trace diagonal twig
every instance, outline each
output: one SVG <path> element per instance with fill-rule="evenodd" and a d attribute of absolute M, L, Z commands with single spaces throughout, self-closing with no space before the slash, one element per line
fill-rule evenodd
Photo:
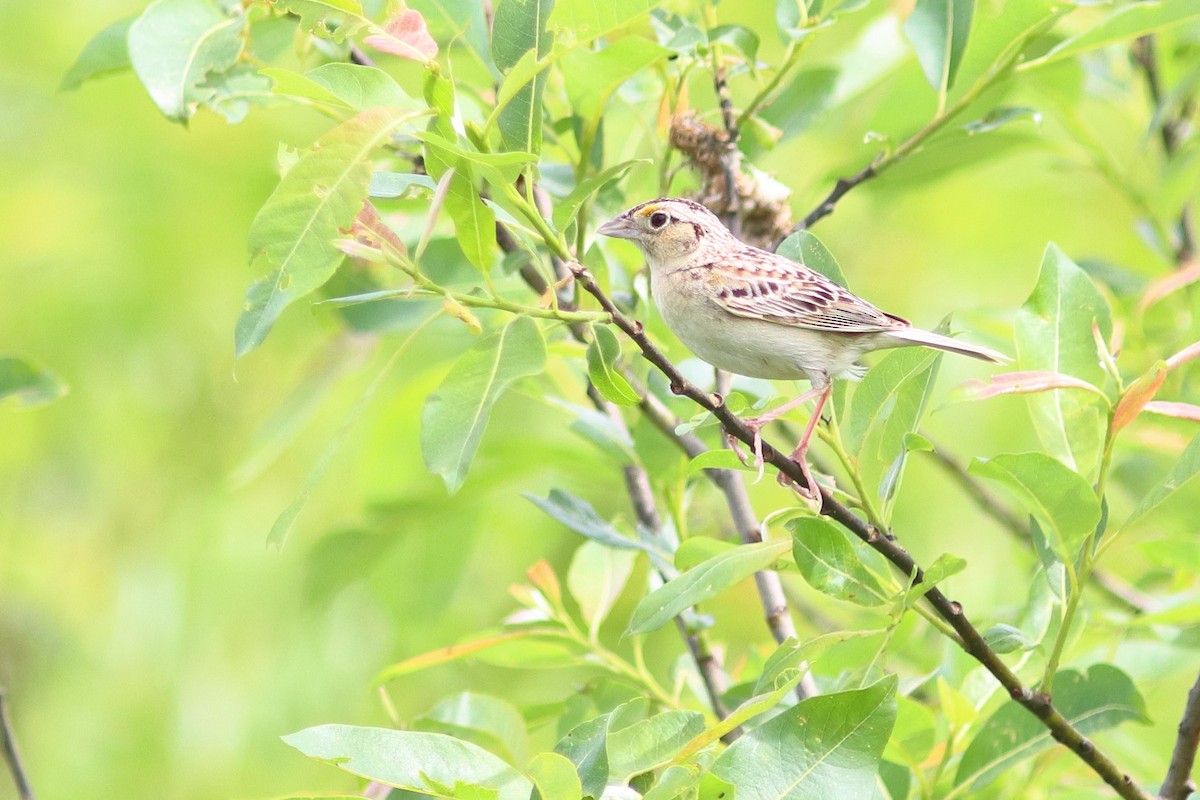
<path fill-rule="evenodd" d="M 1197 788 L 1191 777 L 1200 741 L 1200 676 L 1188 693 L 1183 715 L 1178 727 L 1178 734 L 1167 773 L 1159 794 L 1163 800 L 1186 800 Z"/>
<path fill-rule="evenodd" d="M 1179 116 L 1165 115 L 1163 89 L 1157 59 L 1156 37 L 1151 34 L 1136 39 L 1131 47 L 1131 56 L 1143 73 L 1147 84 L 1147 89 L 1159 120 L 1158 130 L 1163 150 L 1168 159 L 1175 154 L 1184 137 L 1192 105 L 1191 97 L 1182 102 Z M 1192 224 L 1190 203 L 1182 205 L 1176 225 L 1177 233 L 1174 255 L 1177 266 L 1182 266 L 1192 259 L 1196 251 L 1196 238 Z"/>
<path fill-rule="evenodd" d="M 5 687 L 0 687 L 0 749 L 10 772 L 16 788 L 19 800 L 34 800 L 34 794 L 18 753 L 15 739 L 7 712 L 7 700 Z"/>

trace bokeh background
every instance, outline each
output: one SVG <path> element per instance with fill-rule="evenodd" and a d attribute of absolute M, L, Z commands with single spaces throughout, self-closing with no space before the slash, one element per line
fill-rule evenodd
<path fill-rule="evenodd" d="M 30 776 L 42 797 L 248 798 L 353 786 L 345 776 L 292 752 L 278 736 L 321 721 L 389 724 L 389 715 L 369 679 L 385 665 L 493 624 L 515 607 L 506 592 L 538 558 L 562 567 L 579 541 L 518 496 L 560 485 L 585 496 L 606 513 L 627 513 L 618 474 L 567 429 L 570 419 L 528 388 L 502 400 L 466 487 L 451 500 L 421 464 L 416 435 L 420 405 L 466 337 L 448 323 L 401 361 L 352 430 L 281 551 L 266 547 L 266 534 L 391 351 L 369 337 L 331 337 L 337 323 L 327 311 L 291 308 L 263 348 L 235 365 L 232 330 L 251 279 L 244 237 L 254 213 L 273 187 L 278 144 L 307 145 L 327 123 L 298 109 L 258 110 L 237 127 L 204 112 L 187 129 L 164 120 L 129 73 L 60 93 L 57 84 L 86 41 L 102 26 L 141 10 L 141 0 L 9 4 L 0 65 L 0 351 L 37 361 L 70 386 L 69 395 L 38 411 L 0 408 L 0 673 Z M 1011 144 L 976 162 L 929 170 L 916 161 L 853 193 L 816 231 L 838 256 L 854 288 L 878 304 L 928 327 L 953 310 L 958 324 L 1004 343 L 1006 322 L 1033 285 L 1045 243 L 1053 240 L 1076 259 L 1097 258 L 1148 278 L 1169 268 L 1139 239 L 1129 198 L 1097 175 L 1048 110 L 1040 126 L 1023 121 Z M 985 620 L 1023 603 L 1032 560 L 952 488 L 935 466 L 917 457 L 896 519 L 918 561 L 954 551 L 971 566 L 950 583 L 951 594 Z M 803 214 L 825 194 L 832 176 L 858 169 L 875 152 L 864 131 L 908 132 L 933 112 L 934 96 L 910 56 L 890 77 L 756 161 L 795 190 L 794 207 Z M 1118 655 L 1148 698 L 1155 726 L 1108 733 L 1103 741 L 1158 779 L 1189 675 L 1175 652 L 1133 642 Z M 449 666 L 412 676 L 389 692 L 399 719 L 406 719 L 468 684 L 521 702 L 575 686 L 576 672 L 529 673 L 478 664 Z M 962 455 L 1027 450 L 1034 442 L 1022 401 L 947 406 L 927 426 Z M 1086 125 L 1103 126 L 1122 159 L 1155 159 L 1143 97 L 1115 91 L 1080 104 Z M 765 639 L 752 587 L 733 595 L 716 633 L 736 653 Z M 765 60 L 779 53 L 770 2 L 736 9 L 737 21 L 762 28 Z M 869 19 L 824 37 L 806 56 L 814 65 L 832 61 Z M 939 392 L 986 368 L 947 359 Z M 678 648 L 669 631 L 651 640 L 655 663 L 667 664 Z M 764 514 L 788 498 L 766 480 L 754 492 Z M 0 777 L 0 799 L 16 796 Z M 1004 99 L 1039 105 L 1037 95 Z M 1111 561 L 1137 559 L 1128 547 Z M 1112 657 L 1099 641 L 1091 655 Z"/>

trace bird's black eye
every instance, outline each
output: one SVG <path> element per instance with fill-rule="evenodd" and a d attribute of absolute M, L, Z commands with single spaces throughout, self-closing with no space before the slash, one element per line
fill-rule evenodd
<path fill-rule="evenodd" d="M 663 212 L 655 212 L 650 217 L 650 223 L 651 227 L 656 229 L 661 228 L 666 224 L 669 218 L 667 214 Z"/>

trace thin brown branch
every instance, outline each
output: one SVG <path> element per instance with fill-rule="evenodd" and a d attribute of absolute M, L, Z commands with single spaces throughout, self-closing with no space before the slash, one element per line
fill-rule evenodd
<path fill-rule="evenodd" d="M 1149 796 L 1104 753 L 1099 750 L 1053 706 L 1051 697 L 1026 687 L 989 645 L 964 613 L 960 604 L 947 598 L 938 587 L 931 587 L 924 596 L 934 610 L 955 631 L 957 643 L 991 673 L 1014 700 L 1041 721 L 1054 739 L 1069 749 L 1122 797 L 1128 800 L 1151 800 Z M 687 397 L 714 415 L 729 434 L 752 446 L 753 432 L 717 398 L 705 392 L 685 378 L 648 337 L 640 323 L 621 312 L 582 265 L 573 264 L 572 268 L 581 286 L 598 301 L 602 308 L 610 313 L 615 324 L 638 345 L 643 355 L 668 378 L 673 392 Z M 824 487 L 808 486 L 801 465 L 764 441 L 761 449 L 765 460 L 798 487 L 820 492 L 822 503 L 821 514 L 835 521 L 885 557 L 916 585 L 924 582 L 924 572 L 892 535 L 878 531 L 853 513 Z"/>
<path fill-rule="evenodd" d="M 1140 67 L 1145 79 L 1148 93 L 1159 122 L 1158 131 L 1164 153 L 1169 158 L 1174 155 L 1181 143 L 1188 124 L 1192 104 L 1190 98 L 1182 102 L 1180 115 L 1167 115 L 1164 106 L 1164 93 L 1158 65 L 1156 38 L 1151 34 L 1136 39 L 1131 47 L 1132 60 Z M 1176 240 L 1174 248 L 1174 256 L 1177 267 L 1189 262 L 1196 253 L 1196 236 L 1192 224 L 1190 204 L 1185 203 L 1181 209 L 1176 225 Z"/>
<path fill-rule="evenodd" d="M 723 666 L 703 632 L 690 630 L 682 617 L 676 617 L 675 621 L 681 637 L 687 646 L 699 673 L 714 714 L 720 719 L 726 718 L 730 711 L 721 698 L 730 683 Z M 644 469 L 636 464 L 622 468 L 623 477 L 632 507 L 639 522 L 643 527 L 657 535 L 662 531 L 662 523 L 648 475 Z M 627 426 L 618 408 L 602 396 L 589 380 L 586 392 L 594 407 L 622 431 L 627 431 Z M 530 288 L 540 295 L 544 295 L 551 287 L 532 263 L 527 263 L 521 269 L 520 274 Z M 518 245 L 503 223 L 496 222 L 496 239 L 501 249 L 508 253 L 516 252 Z M 575 307 L 568 289 L 560 289 L 556 296 L 561 307 Z M 569 326 L 574 338 L 582 343 L 586 341 L 586 325 L 574 324 Z M 548 213 L 548 197 L 535 188 L 535 200 L 542 209 L 542 213 Z M 735 740 L 742 734 L 739 726 L 722 737 L 727 743 Z M 554 262 L 556 273 L 567 269 L 561 260 L 556 258 Z"/>
<path fill-rule="evenodd" d="M 1183 714 L 1178 727 L 1178 734 L 1164 782 L 1158 795 L 1165 800 L 1186 800 L 1197 788 L 1191 777 L 1200 741 L 1200 675 L 1189 691 Z"/>
<path fill-rule="evenodd" d="M 724 496 L 736 531 L 744 543 L 762 542 L 761 527 L 752 507 L 743 477 L 736 470 L 704 469 L 705 474 Z M 798 636 L 789 608 L 789 604 L 779 574 L 769 571 L 763 571 L 755 574 L 756 585 L 765 614 L 765 621 L 776 643 Z M 676 433 L 679 421 L 664 404 L 647 389 L 639 386 L 639 392 L 643 397 L 640 407 L 648 420 L 691 458 L 695 458 L 710 449 L 693 433 Z M 818 691 L 811 673 L 807 673 L 797 686 L 797 697 L 801 699 L 817 695 Z"/>
<path fill-rule="evenodd" d="M 707 638 L 701 632 L 689 630 L 683 616 L 676 616 L 675 622 L 681 636 L 687 645 L 700 675 L 714 713 L 720 719 L 727 718 L 729 711 L 721 697 L 728 688 L 729 680 L 720 661 L 715 655 Z M 663 524 L 653 492 L 648 474 L 640 465 L 632 464 L 622 468 L 626 486 L 636 517 L 642 526 L 656 535 L 661 535 Z M 627 427 L 619 409 L 601 395 L 594 385 L 589 382 L 587 392 L 594 406 L 610 420 L 619 430 L 627 433 Z M 735 728 L 723 737 L 728 743 L 735 740 L 742 734 L 740 728 Z"/>
<path fill-rule="evenodd" d="M 724 207 L 722 221 L 736 237 L 741 235 L 741 218 L 737 176 L 740 153 L 738 146 L 739 131 L 728 86 L 726 70 L 719 62 L 718 48 L 714 46 L 712 50 L 714 88 L 720 109 L 725 133 L 724 151 L 721 156 L 721 163 L 724 174 Z"/>
<path fill-rule="evenodd" d="M 16 788 L 19 800 L 34 800 L 34 794 L 18 753 L 16 741 L 8 715 L 6 690 L 0 686 L 0 747 Z"/>
<path fill-rule="evenodd" d="M 838 202 L 851 190 L 877 176 L 876 162 L 873 162 L 849 178 L 839 178 L 830 193 L 791 230 L 788 235 L 807 229 L 821 219 L 833 213 Z"/>
<path fill-rule="evenodd" d="M 1032 542 L 1030 529 L 1025 520 L 1010 510 L 959 462 L 951 456 L 940 446 L 935 444 L 931 454 L 935 462 L 957 483 L 980 510 L 990 516 L 1017 539 L 1027 544 Z M 1117 577 L 1099 569 L 1094 569 L 1090 576 L 1097 586 L 1102 589 L 1109 598 L 1124 606 L 1133 614 L 1145 614 L 1151 610 L 1152 604 L 1149 598 Z"/>

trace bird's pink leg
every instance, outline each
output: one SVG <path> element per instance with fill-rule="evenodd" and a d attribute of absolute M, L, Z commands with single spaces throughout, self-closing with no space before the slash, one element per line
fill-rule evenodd
<path fill-rule="evenodd" d="M 831 393 L 832 382 L 821 388 L 813 413 L 797 446 L 790 456 L 790 459 L 798 463 L 808 485 L 806 497 L 820 498 L 819 488 L 814 478 L 809 467 L 806 456 L 810 440 L 815 430 L 816 425 L 820 418 L 823 407 Z M 780 475 L 782 483 L 785 476 Z"/>
<path fill-rule="evenodd" d="M 815 386 L 808 391 L 774 409 L 758 417 L 744 419 L 743 424 L 753 432 L 753 449 L 754 459 L 753 463 L 760 473 L 757 479 L 761 479 L 764 466 L 761 433 L 762 428 L 782 415 L 815 397 L 819 397 L 816 411 L 808 424 L 802 444 L 805 449 L 826 398 L 831 384 Z M 727 438 L 732 448 L 739 458 L 745 461 L 737 447 L 735 438 L 727 433 Z M 808 476 L 806 463 L 802 461 L 805 471 L 806 478 L 812 479 Z"/>

